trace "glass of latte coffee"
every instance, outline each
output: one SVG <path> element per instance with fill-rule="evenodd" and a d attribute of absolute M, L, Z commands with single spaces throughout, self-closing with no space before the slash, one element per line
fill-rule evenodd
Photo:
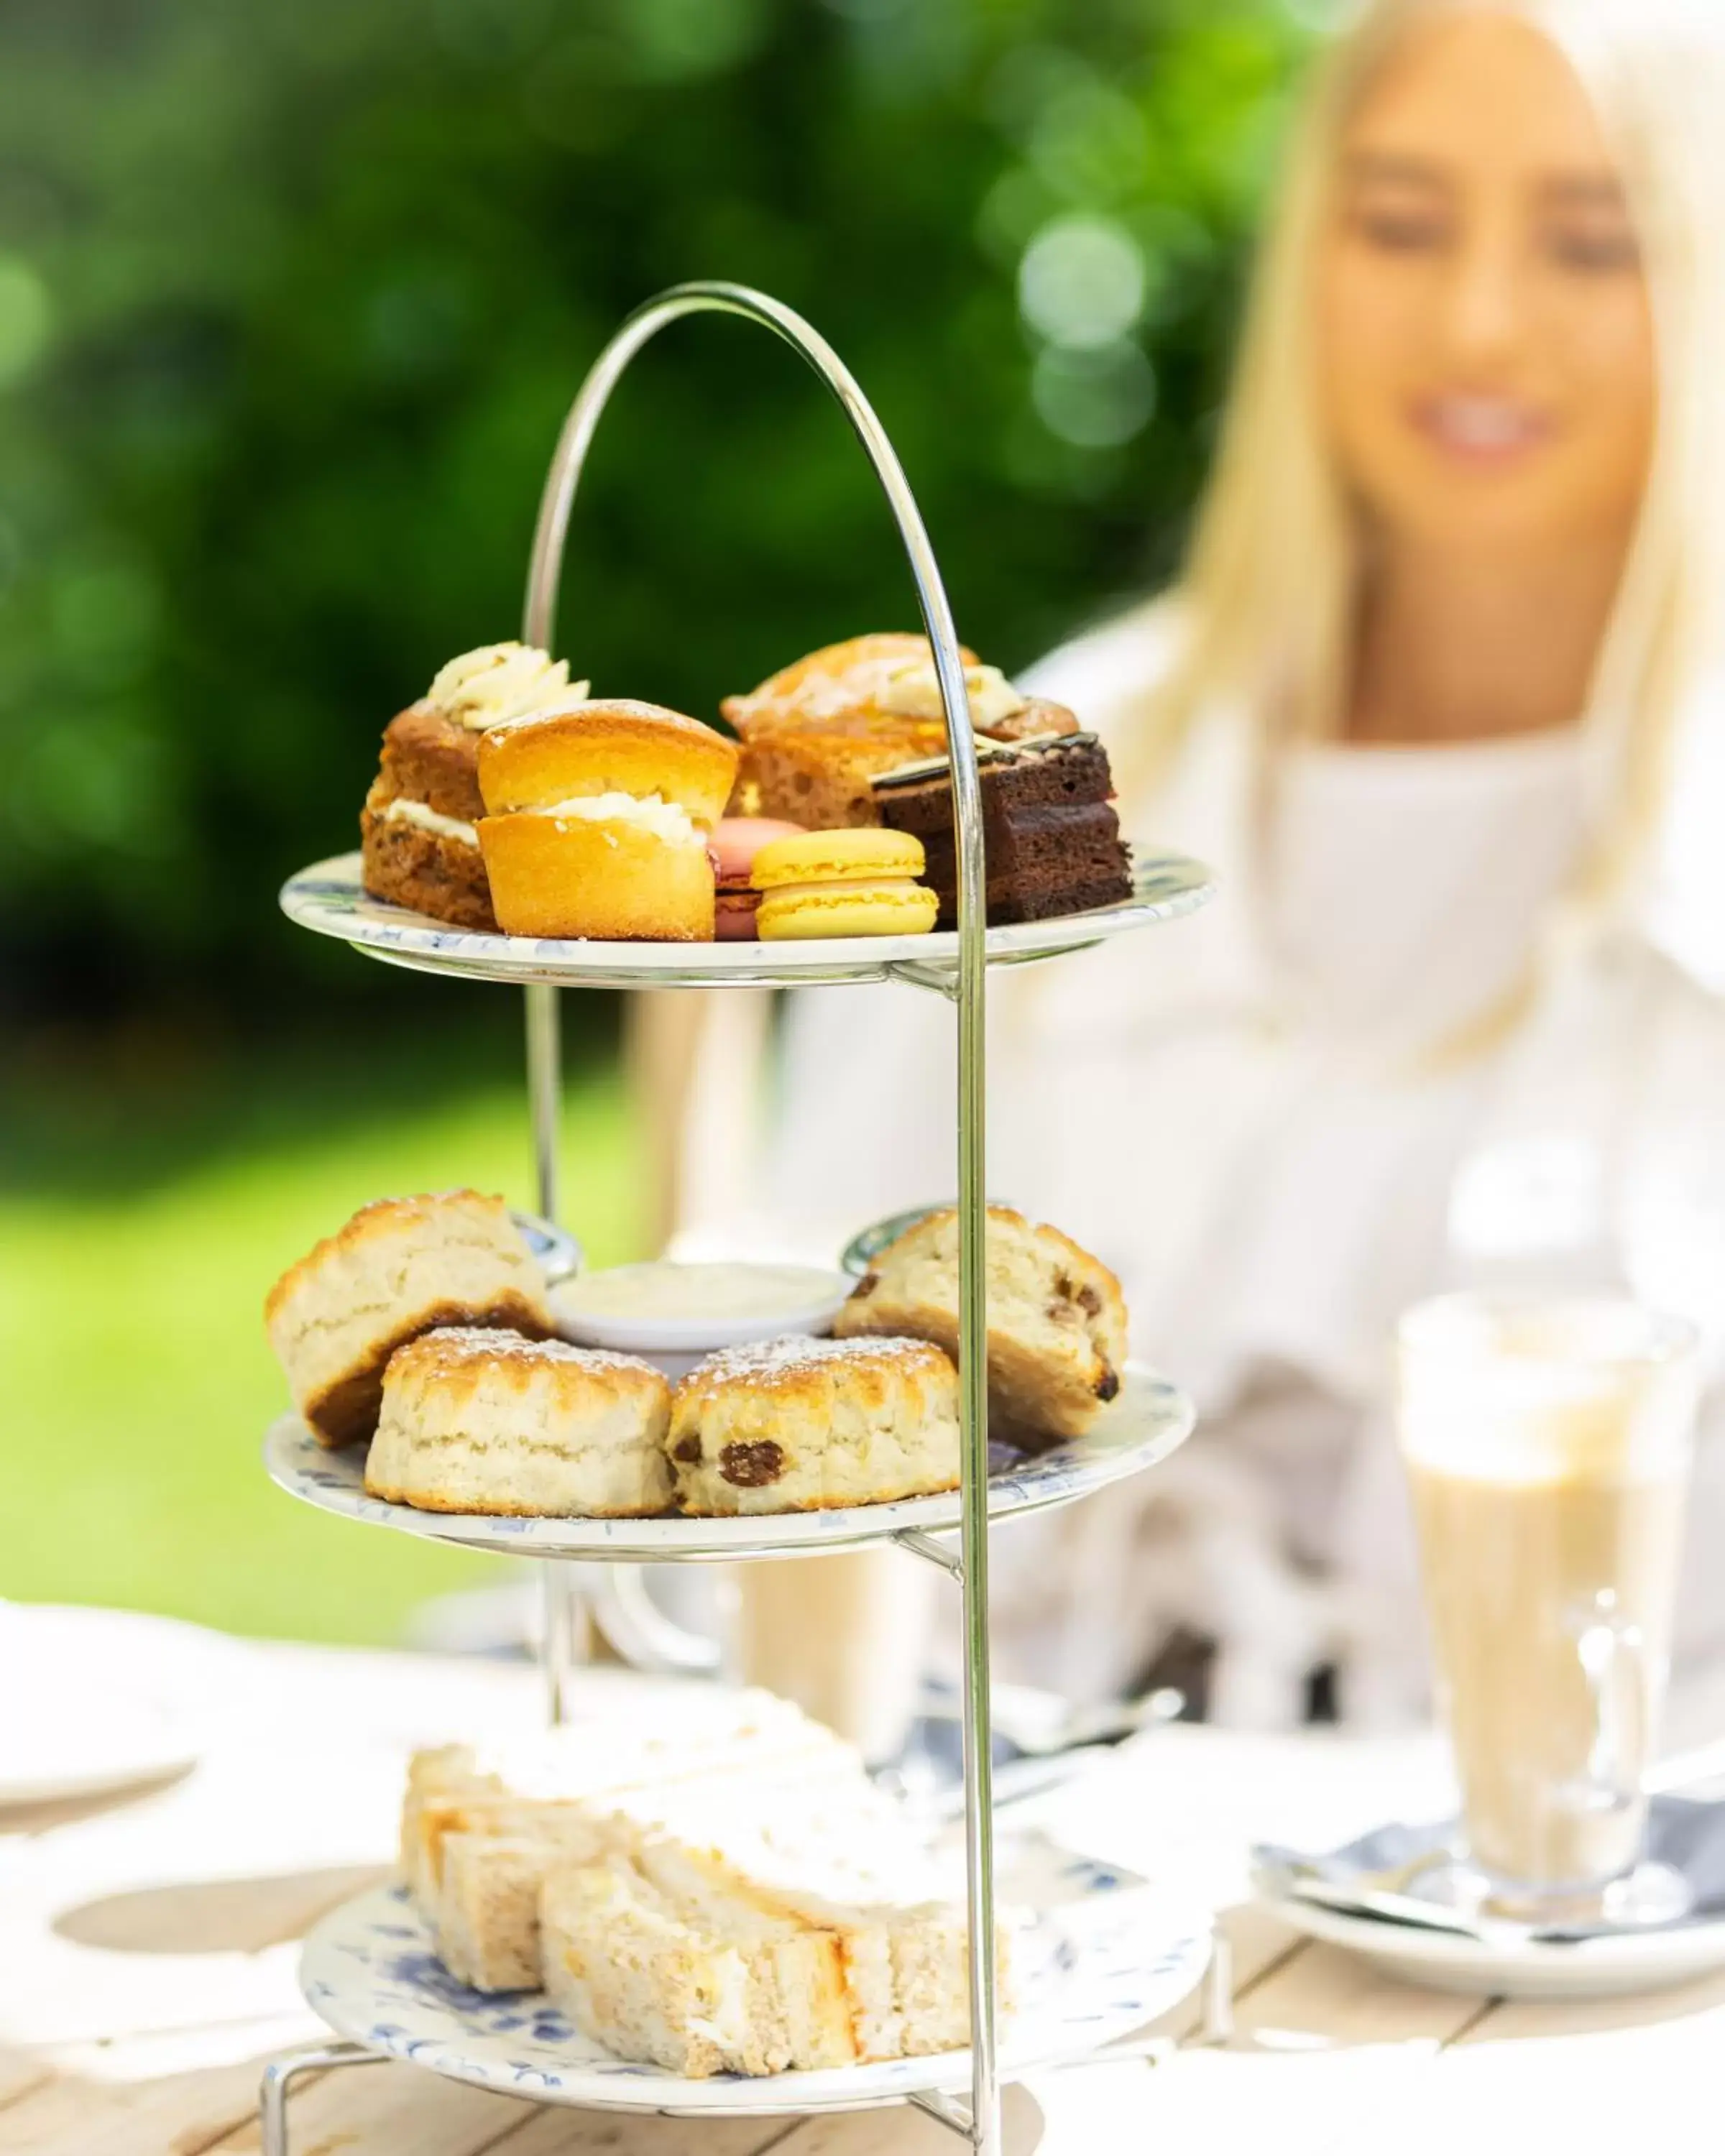
<path fill-rule="evenodd" d="M 1599 1902 L 1623 1917 L 1669 1916 L 1675 1881 L 1640 1864 L 1647 1813 L 1643 1788 L 1665 1688 L 1697 1386 L 1696 1337 L 1688 1325 L 1617 1297 L 1502 1294 L 1447 1296 L 1414 1307 L 1398 1334 L 1399 1439 L 1411 1485 L 1440 1710 L 1453 1744 L 1470 1861 L 1495 1906 L 1532 1915 Z"/>

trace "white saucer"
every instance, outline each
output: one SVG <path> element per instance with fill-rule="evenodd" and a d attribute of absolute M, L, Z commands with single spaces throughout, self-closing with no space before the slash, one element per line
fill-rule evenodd
<path fill-rule="evenodd" d="M 678 2114 L 790 2115 L 900 2102 L 916 2092 L 967 2090 L 972 2072 L 968 2051 L 755 2078 L 726 2075 L 697 2081 L 617 2057 L 571 2027 L 542 1993 L 482 1994 L 454 1981 L 434 1956 L 427 1928 L 401 1887 L 382 1887 L 328 1914 L 306 1938 L 300 1976 L 308 2002 L 341 2035 L 454 2078 L 547 2102 Z M 1001 2064 L 1010 2075 L 1087 2052 L 1132 2032 L 1186 1998 L 1201 1979 L 1212 1951 L 1209 1921 L 1136 1876 L 1029 1837 L 1000 1854 L 999 1900 L 1030 1913 L 1018 1953 L 1019 2005 L 1002 2029 Z"/>
<path fill-rule="evenodd" d="M 0 1815 L 27 1809 L 95 1800 L 167 1780 L 188 1770 L 198 1757 L 198 1738 L 185 1704 L 186 1681 L 172 1674 L 177 1649 L 201 1654 L 203 1635 L 174 1621 L 97 1609 L 0 1604 Z"/>
<path fill-rule="evenodd" d="M 1263 1894 L 1263 1903 L 1290 1927 L 1313 1938 L 1365 1956 L 1402 1982 L 1443 1991 L 1530 1999 L 1606 1998 L 1653 1991 L 1692 1981 L 1725 1966 L 1725 1921 L 1623 1933 L 1560 1943 L 1525 1938 L 1491 1942 L 1348 1912 L 1292 1896 Z"/>

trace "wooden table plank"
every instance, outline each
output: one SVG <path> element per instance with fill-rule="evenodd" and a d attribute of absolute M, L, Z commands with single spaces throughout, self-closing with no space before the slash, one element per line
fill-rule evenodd
<path fill-rule="evenodd" d="M 1556 2156 L 1623 2156 L 1624 2152 L 1711 2149 L 1721 2144 L 1719 2061 L 1725 2056 L 1725 1974 L 1640 1998 L 1584 2002 L 1476 2002 L 1475 2020 L 1422 2083 L 1414 2112 L 1395 2122 L 1397 2156 L 1452 2156 L 1459 2147 L 1491 2151 L 1533 2141 Z M 1337 2144 L 1351 2156 L 1382 2156 L 1382 2121 L 1378 2129 Z"/>
<path fill-rule="evenodd" d="M 257 2148 L 254 2099 L 261 2061 L 316 2029 L 297 1995 L 292 1938 L 390 1851 L 406 1748 L 470 1727 L 533 1727 L 538 1699 L 529 1674 L 431 1660 L 227 1643 L 247 1677 L 199 1772 L 171 1791 L 25 1839 L 0 1831 L 0 2156 L 239 2156 Z M 1725 2038 L 1725 1978 L 1647 2001 L 1484 2010 L 1473 1999 L 1397 1987 L 1367 1964 L 1311 1945 L 1245 1902 L 1245 1849 L 1252 1835 L 1302 1842 L 1338 1839 L 1382 1817 L 1427 1815 L 1443 1801 L 1431 1742 L 1367 1743 L 1178 1730 L 1128 1748 L 1044 1813 L 1049 1831 L 1228 1912 L 1240 1999 L 1238 2035 L 1224 2048 L 1188 2048 L 1168 2063 L 1125 2062 L 1039 2075 L 1012 2098 L 1010 2146 L 1047 2156 L 1112 2156 L 1153 2146 L 1298 2156 L 1454 2156 L 1532 2138 L 1559 2156 L 1699 2144 L 1686 2127 Z M 959 2145 L 924 2114 L 906 2108 L 804 2121 L 680 2121 L 537 2107 L 399 2066 L 331 2071 L 295 2090 L 296 2156 L 947 2156 Z M 1194 1998 L 1162 2025 L 1188 2041 L 1199 2035 L 1203 2001 Z"/>
<path fill-rule="evenodd" d="M 1273 2150 L 1276 2156 L 1315 2156 L 1330 2150 L 1353 2118 L 1382 2112 L 1475 2013 L 1474 2003 L 1448 1995 L 1389 1985 L 1359 1958 L 1310 1944 L 1276 1964 L 1240 1999 L 1235 2038 L 1225 2046 L 1183 2049 L 1173 2059 L 1149 2066 L 1065 2072 L 1035 2087 L 1050 2122 L 1045 2156 L 1094 2156 L 1106 2145 L 1111 2116 L 1119 2133 L 1127 2112 L 1159 2147 L 1223 2151 Z"/>
<path fill-rule="evenodd" d="M 255 2114 L 260 2061 L 246 2060 L 203 2071 L 134 2083 L 100 2082 L 60 2073 L 0 2113 L 0 2156 L 200 2156 Z"/>

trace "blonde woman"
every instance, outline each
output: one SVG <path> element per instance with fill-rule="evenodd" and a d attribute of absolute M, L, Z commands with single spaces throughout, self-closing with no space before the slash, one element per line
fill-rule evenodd
<path fill-rule="evenodd" d="M 1042 971 L 991 976 L 990 1186 L 1106 1254 L 1126 1281 L 1138 1347 L 1197 1391 L 1209 1431 L 1174 1472 L 995 1540 L 1001 1643 L 1019 1673 L 1084 1693 L 1132 1684 L 1176 1626 L 1219 1642 L 1213 1711 L 1237 1720 L 1295 1715 L 1310 1663 L 1338 1661 L 1343 1712 L 1368 1719 L 1418 1706 L 1423 1685 L 1411 1548 L 1384 1405 L 1384 1342 L 1400 1308 L 1444 1285 L 1507 1278 L 1611 1281 L 1725 1329 L 1725 714 L 1712 672 L 1725 593 L 1725 8 L 1656 0 L 1378 0 L 1328 56 L 1276 203 L 1219 462 L 1179 590 L 1055 653 L 1026 681 L 1077 709 L 1110 742 L 1130 832 L 1207 858 L 1226 893 L 1204 916 Z M 762 1189 L 773 1237 L 827 1254 L 862 1221 L 952 1190 L 950 1014 L 891 989 L 806 995 L 790 1013 Z M 1703 1556 L 1689 1572 L 1682 1650 L 1692 1669 L 1725 1646 L 1725 1563 Z M 1704 1445 L 1692 1517 L 1704 1554 L 1725 1526 L 1720 1448 Z"/>

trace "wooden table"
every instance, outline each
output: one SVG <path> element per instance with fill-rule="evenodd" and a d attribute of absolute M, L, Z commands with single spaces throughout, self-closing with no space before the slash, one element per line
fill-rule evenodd
<path fill-rule="evenodd" d="M 531 1726 L 538 1697 L 530 1673 L 503 1666 L 234 1641 L 136 1620 L 127 1631 L 157 1672 L 167 1666 L 204 1702 L 207 1743 L 197 1771 L 154 1794 L 59 1821 L 0 1817 L 0 2150 L 6 2156 L 189 2156 L 257 2150 L 257 2079 L 264 2059 L 325 2033 L 297 1999 L 295 1941 L 316 1916 L 388 1864 L 406 1749 L 455 1732 Z M 1607 2156 L 1722 2145 L 1712 2065 L 1725 2041 L 1725 1976 L 1643 2001 L 1560 2006 L 1498 2005 L 1396 1986 L 1356 1959 L 1307 1943 L 1242 1903 L 1244 1851 L 1250 1837 L 1327 1840 L 1396 1812 L 1416 1817 L 1442 1801 L 1442 1761 L 1431 1741 L 1251 1738 L 1178 1727 L 1147 1738 L 1039 1810 L 1050 1828 L 1117 1861 L 1186 1880 L 1221 1906 L 1237 1969 L 1238 2030 L 1224 2046 L 1197 2044 L 1198 2002 L 1168 2018 L 1174 2056 L 1040 2074 L 1011 2097 L 1009 2143 L 1015 2156 L 1270 2151 L 1279 2156 L 1485 2156 L 1534 2146 L 1540 2156 Z M 929 2118 L 906 2108 L 811 2120 L 702 2123 L 538 2107 L 391 2064 L 347 2069 L 297 2083 L 290 2107 L 295 2156 L 947 2156 L 960 2145 Z"/>

